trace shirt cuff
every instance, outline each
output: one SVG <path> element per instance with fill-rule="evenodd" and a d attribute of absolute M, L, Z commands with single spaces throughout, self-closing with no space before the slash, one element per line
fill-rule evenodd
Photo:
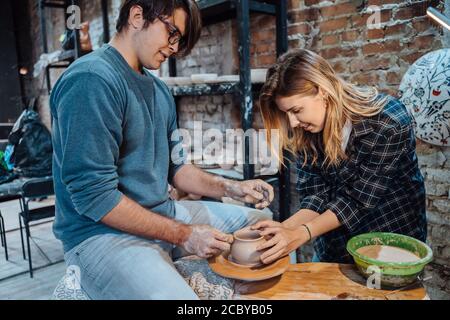
<path fill-rule="evenodd" d="M 355 230 L 358 226 L 360 222 L 359 215 L 359 211 L 355 204 L 351 200 L 345 199 L 347 198 L 341 196 L 337 196 L 334 200 L 328 203 L 325 207 L 326 210 L 331 210 L 337 217 L 341 224 L 345 226 L 349 231 Z"/>
<path fill-rule="evenodd" d="M 181 164 L 181 165 L 174 166 L 170 168 L 169 173 L 169 178 L 168 176 L 169 184 L 173 185 L 173 180 L 178 171 L 184 166 L 185 166 L 185 164 Z"/>
<path fill-rule="evenodd" d="M 308 209 L 316 212 L 320 214 L 324 212 L 324 200 L 319 197 L 319 196 L 314 195 L 312 196 L 307 196 L 303 198 L 300 204 L 300 209 Z"/>
<path fill-rule="evenodd" d="M 104 193 L 99 200 L 95 202 L 82 214 L 96 222 L 98 222 L 118 205 L 122 198 L 123 194 L 119 190 L 115 189 Z"/>

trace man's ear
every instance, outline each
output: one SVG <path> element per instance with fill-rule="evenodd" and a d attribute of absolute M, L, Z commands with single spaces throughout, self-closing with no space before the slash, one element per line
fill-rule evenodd
<path fill-rule="evenodd" d="M 130 9 L 129 19 L 128 22 L 131 29 L 138 30 L 142 29 L 144 25 L 143 10 L 141 6 L 135 5 Z"/>

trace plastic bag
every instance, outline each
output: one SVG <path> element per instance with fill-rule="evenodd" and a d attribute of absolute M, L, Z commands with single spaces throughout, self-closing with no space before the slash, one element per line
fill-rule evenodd
<path fill-rule="evenodd" d="M 5 153 L 2 151 L 0 151 L 0 184 L 9 182 L 15 179 L 17 175 L 13 173 L 11 169 L 10 170 L 6 160 L 6 153 Z"/>
<path fill-rule="evenodd" d="M 15 147 L 11 145 L 7 145 L 6 149 L 4 153 L 4 157 L 3 158 L 5 167 L 6 166 L 7 171 L 12 171 L 14 167 L 13 163 L 11 162 L 11 158 L 14 148 Z"/>
<path fill-rule="evenodd" d="M 50 132 L 40 120 L 38 114 L 34 111 L 26 109 L 16 122 L 9 136 L 9 146 L 12 151 L 9 161 L 14 165 L 14 172 L 20 176 L 27 177 L 37 177 L 48 176 L 52 174 L 52 144 Z"/>
<path fill-rule="evenodd" d="M 46 67 L 52 63 L 57 62 L 62 52 L 63 51 L 59 50 L 54 52 L 41 54 L 39 60 L 34 66 L 33 76 L 36 78 L 37 77 L 46 69 Z"/>

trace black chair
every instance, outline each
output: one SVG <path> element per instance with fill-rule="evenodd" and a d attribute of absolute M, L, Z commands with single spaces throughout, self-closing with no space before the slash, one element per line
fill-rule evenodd
<path fill-rule="evenodd" d="M 8 254 L 8 250 L 6 238 L 6 229 L 4 219 L 0 210 L 0 234 L 1 246 L 5 248 L 5 257 L 8 262 L 9 257 Z M 21 199 L 21 195 L 15 195 L 11 194 L 13 195 L 1 195 L 0 198 L 0 203 L 14 200 Z"/>
<path fill-rule="evenodd" d="M 27 244 L 30 277 L 33 278 L 33 273 L 30 243 L 30 228 L 29 223 L 35 221 L 48 218 L 55 216 L 55 206 L 53 205 L 43 207 L 29 210 L 29 203 L 33 201 L 53 195 L 54 191 L 53 181 L 52 177 L 46 177 L 44 178 L 36 178 L 24 183 L 21 194 L 21 212 L 19 213 L 20 235 L 21 233 L 22 250 L 24 259 L 26 259 L 22 228 L 25 227 Z"/>
<path fill-rule="evenodd" d="M 4 221 L 3 217 L 0 210 L 0 230 L 1 246 L 5 248 L 5 257 L 8 262 L 8 252 L 6 238 L 6 233 Z"/>

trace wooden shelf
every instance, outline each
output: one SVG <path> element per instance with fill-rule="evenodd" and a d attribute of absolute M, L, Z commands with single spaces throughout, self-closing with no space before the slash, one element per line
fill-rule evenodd
<path fill-rule="evenodd" d="M 183 86 L 168 86 L 173 96 L 193 96 L 212 95 L 239 94 L 239 82 L 224 82 L 222 83 L 200 84 L 195 84 Z M 263 83 L 253 83 L 252 86 L 252 90 L 257 93 L 261 90 Z"/>

